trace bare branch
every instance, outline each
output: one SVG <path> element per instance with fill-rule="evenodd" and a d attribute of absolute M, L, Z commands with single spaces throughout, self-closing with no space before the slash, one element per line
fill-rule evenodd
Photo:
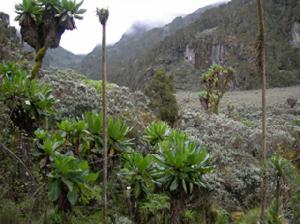
<path fill-rule="evenodd" d="M 23 166 L 31 178 L 34 182 L 34 183 L 38 183 L 37 182 L 35 178 L 32 174 L 28 167 L 26 165 L 14 152 L 9 149 L 4 145 L 0 143 L 0 149 L 1 149 L 7 153 L 7 155 L 8 153 L 10 157 L 14 159 Z"/>

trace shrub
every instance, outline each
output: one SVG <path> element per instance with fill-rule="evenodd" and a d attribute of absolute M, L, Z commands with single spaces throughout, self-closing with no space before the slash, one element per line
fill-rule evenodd
<path fill-rule="evenodd" d="M 142 215 L 142 219 L 143 223 L 167 223 L 169 210 L 170 208 L 170 199 L 167 195 L 159 194 L 149 194 L 146 200 L 142 201 L 139 205 L 139 209 L 140 209 Z"/>
<path fill-rule="evenodd" d="M 0 64 L 0 100 L 9 108 L 10 112 L 10 118 L 16 126 L 30 133 L 31 133 L 44 122 L 46 118 L 54 114 L 54 110 L 53 105 L 57 102 L 52 94 L 52 90 L 46 85 L 37 83 L 36 81 L 28 79 L 26 72 L 17 67 L 13 62 L 9 64 Z"/>
<path fill-rule="evenodd" d="M 225 210 L 221 209 L 220 209 L 218 210 L 217 211 L 216 220 L 216 224 L 229 224 L 229 219 L 228 215 L 229 216 L 227 212 Z"/>
<path fill-rule="evenodd" d="M 97 180 L 98 174 L 90 172 L 88 162 L 84 160 L 80 160 L 73 155 L 72 149 L 74 149 L 76 144 L 71 141 L 66 140 L 67 136 L 64 132 L 58 132 L 50 134 L 49 132 L 41 130 L 35 131 L 37 147 L 43 152 L 42 157 L 43 158 L 40 163 L 40 167 L 44 174 L 44 178 L 47 178 L 47 183 L 49 183 L 48 194 L 49 199 L 57 205 L 59 210 L 66 213 L 70 211 L 75 204 L 80 200 L 81 202 L 85 203 L 96 196 L 96 189 L 90 186 Z M 68 122 L 65 121 L 57 125 L 61 127 L 63 126 L 65 131 L 70 129 L 66 128 Z"/>
<path fill-rule="evenodd" d="M 176 101 L 174 84 L 171 77 L 166 74 L 164 70 L 157 70 L 152 79 L 148 82 L 145 88 L 145 95 L 149 97 L 151 102 L 150 103 L 150 107 L 154 109 L 161 120 L 168 122 L 172 126 L 178 117 L 178 106 Z"/>
<path fill-rule="evenodd" d="M 297 126 L 300 126 L 300 116 L 296 118 L 295 121 L 294 121 Z"/>
<path fill-rule="evenodd" d="M 16 204 L 10 201 L 1 201 L 0 212 L 0 223 L 11 224 L 20 223 L 21 219 L 20 218 L 21 214 L 19 210 L 19 209 Z"/>
<path fill-rule="evenodd" d="M 233 68 L 230 67 L 226 68 L 221 66 L 217 64 L 213 64 L 205 74 L 203 74 L 202 79 L 203 91 L 199 92 L 198 96 L 201 104 L 203 106 L 205 110 L 209 110 L 212 113 L 218 113 L 218 107 L 221 99 L 225 93 L 229 89 L 230 83 L 230 82 L 233 78 L 233 74 L 234 72 Z"/>

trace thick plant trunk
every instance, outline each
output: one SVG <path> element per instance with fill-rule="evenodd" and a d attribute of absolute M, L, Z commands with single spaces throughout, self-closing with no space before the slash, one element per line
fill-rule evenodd
<path fill-rule="evenodd" d="M 171 216 L 170 218 L 171 224 L 180 224 L 181 222 L 181 214 L 186 207 L 186 200 L 185 196 L 186 196 L 184 192 L 178 192 L 178 194 L 174 195 L 171 201 Z"/>
<path fill-rule="evenodd" d="M 106 84 L 107 74 L 106 67 L 106 24 L 103 24 L 103 28 L 102 49 L 102 102 L 103 122 L 103 137 L 104 157 L 104 163 L 103 168 L 104 172 L 103 189 L 103 194 L 104 210 L 103 208 L 104 223 L 106 223 L 107 211 L 107 178 L 108 160 L 107 156 L 108 150 L 108 140 L 107 119 L 107 113 Z"/>
<path fill-rule="evenodd" d="M 35 64 L 31 72 L 30 80 L 31 78 L 31 80 L 35 79 L 39 72 L 42 66 L 42 63 L 46 53 L 47 49 L 47 47 L 43 47 L 38 50 L 37 50 L 35 58 Z"/>
<path fill-rule="evenodd" d="M 266 79 L 265 56 L 265 32 L 264 17 L 264 13 L 263 0 L 257 0 L 257 5 L 259 24 L 259 32 L 257 42 L 257 61 L 258 73 L 262 80 L 262 144 L 261 153 L 262 173 L 261 196 L 261 211 L 260 218 L 261 224 L 265 223 L 266 201 L 267 186 L 266 173 L 266 156 L 267 152 L 266 135 L 267 130 L 266 129 Z"/>

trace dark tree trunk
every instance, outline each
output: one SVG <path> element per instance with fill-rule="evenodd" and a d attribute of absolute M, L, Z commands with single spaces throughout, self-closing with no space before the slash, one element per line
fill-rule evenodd
<path fill-rule="evenodd" d="M 172 195 L 171 204 L 171 216 L 170 218 L 171 224 L 180 224 L 181 222 L 181 213 L 183 212 L 186 207 L 186 198 L 187 196 L 185 192 L 183 191 L 179 192 L 176 192 L 178 193 Z"/>
<path fill-rule="evenodd" d="M 57 203 L 60 210 L 64 212 L 64 214 L 65 214 L 69 213 L 72 209 L 72 207 L 67 197 L 68 191 L 67 187 L 63 184 L 61 184 L 61 195 L 58 200 L 58 203 Z"/>
<path fill-rule="evenodd" d="M 42 46 L 46 46 L 50 48 L 57 48 L 59 45 L 61 38 L 61 37 L 65 30 L 66 29 L 59 25 L 59 18 L 55 16 L 57 12 L 56 11 L 55 9 L 51 8 L 46 11 L 45 12 L 43 16 L 43 28 L 41 34 L 42 34 L 41 38 L 45 41 L 44 42 Z"/>
<path fill-rule="evenodd" d="M 21 27 L 20 31 L 22 38 L 22 40 L 29 44 L 32 48 L 36 49 L 36 48 L 39 44 L 39 33 L 38 26 L 32 18 L 28 16 L 24 20 L 20 25 Z"/>

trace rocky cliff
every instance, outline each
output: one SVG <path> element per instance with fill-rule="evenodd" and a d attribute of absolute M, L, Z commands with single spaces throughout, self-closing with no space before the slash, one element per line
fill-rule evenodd
<path fill-rule="evenodd" d="M 207 11 L 197 21 L 186 27 L 177 31 L 175 34 L 168 37 L 157 45 L 146 57 L 142 59 L 145 63 L 140 67 L 138 67 L 132 72 L 128 68 L 128 75 L 135 74 L 136 79 L 132 87 L 137 88 L 142 85 L 149 75 L 149 68 L 164 67 L 173 75 L 178 88 L 199 89 L 199 74 L 205 70 L 213 63 L 219 63 L 224 65 L 233 66 L 236 70 L 235 88 L 246 89 L 257 88 L 259 85 L 259 80 L 256 75 L 255 66 L 255 45 L 257 29 L 256 3 L 252 0 L 233 0 L 227 4 Z M 267 38 L 266 42 L 267 48 L 267 69 L 269 85 L 273 87 L 300 84 L 300 51 L 298 43 L 299 32 L 298 28 L 300 11 L 300 2 L 295 0 L 281 1 L 268 0 L 266 3 L 266 16 Z"/>
<path fill-rule="evenodd" d="M 233 0 L 228 3 L 202 11 L 195 20 L 185 25 L 180 18 L 176 18 L 171 24 L 159 29 L 153 29 L 129 41 L 120 42 L 110 48 L 108 52 L 109 58 L 109 79 L 121 85 L 126 85 L 133 89 L 141 89 L 157 68 L 163 67 L 173 76 L 177 89 L 189 89 L 196 90 L 200 88 L 199 76 L 213 63 L 218 63 L 228 66 L 233 66 L 236 70 L 235 89 L 250 89 L 259 87 L 259 79 L 256 75 L 255 62 L 255 45 L 257 30 L 256 0 Z M 300 51 L 299 44 L 300 2 L 296 0 L 269 0 L 265 1 L 267 59 L 268 84 L 272 87 L 300 84 Z M 99 48 L 83 59 L 82 69 L 93 78 L 97 78 L 99 68 L 94 66 L 96 60 L 100 59 Z M 177 24 L 177 29 L 172 32 L 167 32 L 172 25 Z"/>
<path fill-rule="evenodd" d="M 134 32 L 126 32 L 118 42 L 112 46 L 109 46 L 107 51 L 108 59 L 108 79 L 111 81 L 121 85 L 132 87 L 130 84 L 134 82 L 136 78 L 135 69 L 141 67 L 145 57 L 159 43 L 165 39 L 165 38 L 174 34 L 179 30 L 194 22 L 201 17 L 202 13 L 209 9 L 218 5 L 219 4 L 209 6 L 199 9 L 193 13 L 184 17 L 180 16 L 174 19 L 171 23 L 161 27 L 149 29 L 150 27 L 142 23 L 135 24 L 128 30 L 130 31 L 134 30 Z M 80 66 L 80 72 L 87 75 L 90 78 L 97 79 L 99 78 L 100 68 L 99 63 L 101 55 L 101 47 L 98 46 L 84 58 Z"/>

